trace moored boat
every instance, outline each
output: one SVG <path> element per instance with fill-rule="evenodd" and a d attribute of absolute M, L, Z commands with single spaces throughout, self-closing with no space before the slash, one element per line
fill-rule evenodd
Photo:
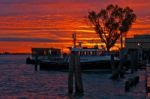
<path fill-rule="evenodd" d="M 80 57 L 80 61 L 81 69 L 111 69 L 111 62 L 110 64 L 111 59 L 111 55 L 106 53 L 103 49 L 93 48 L 83 48 L 79 47 L 81 48 L 72 48 L 71 51 L 76 52 Z M 60 58 L 54 61 L 48 60 L 41 60 L 40 65 L 41 69 L 59 70 L 64 70 L 68 69 L 69 62 L 69 58 L 70 57 L 66 56 L 62 58 Z M 114 60 L 115 60 L 115 64 L 118 64 L 119 60 L 119 58 L 115 57 Z"/>

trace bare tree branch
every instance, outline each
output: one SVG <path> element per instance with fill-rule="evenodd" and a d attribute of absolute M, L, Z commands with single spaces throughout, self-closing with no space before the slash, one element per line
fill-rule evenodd
<path fill-rule="evenodd" d="M 131 27 L 133 23 L 136 19 L 136 15 L 134 14 L 133 10 L 128 7 L 122 8 L 117 5 L 111 5 L 113 4 L 106 6 L 106 9 L 101 9 L 99 13 L 97 13 L 94 11 L 89 12 L 89 13 L 88 17 L 91 23 L 93 24 L 95 31 L 99 36 L 102 42 L 104 42 L 106 46 L 108 53 L 110 50 L 110 48 L 114 46 L 116 42 L 120 37 L 122 33 L 127 33 Z"/>

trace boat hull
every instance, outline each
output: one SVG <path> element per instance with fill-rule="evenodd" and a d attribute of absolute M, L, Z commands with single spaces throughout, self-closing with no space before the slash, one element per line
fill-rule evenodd
<path fill-rule="evenodd" d="M 99 69 L 111 69 L 111 65 L 110 61 L 98 61 L 96 62 L 81 62 L 80 65 L 82 70 L 86 70 Z M 49 62 L 40 62 L 40 69 L 43 70 L 68 70 L 69 68 L 69 64 L 67 63 L 63 63 Z M 119 62 L 120 61 L 115 61 L 115 66 L 118 66 Z"/>

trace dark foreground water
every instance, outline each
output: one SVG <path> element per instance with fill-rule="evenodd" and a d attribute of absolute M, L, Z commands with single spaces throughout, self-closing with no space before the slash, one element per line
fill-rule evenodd
<path fill-rule="evenodd" d="M 144 76 L 144 71 L 140 71 L 139 70 L 138 75 L 140 75 L 140 82 L 136 87 L 132 88 L 130 92 L 125 93 L 124 90 L 124 83 L 125 79 L 121 79 L 116 81 L 112 81 L 112 80 L 108 78 L 110 77 L 111 73 L 105 72 L 84 72 L 82 76 L 83 80 L 84 88 L 84 96 L 82 97 L 78 97 L 76 96 L 72 97 L 68 97 L 67 94 L 67 79 L 68 75 L 67 72 L 53 71 L 39 71 L 35 72 L 33 66 L 25 64 L 26 55 L 0 55 L 0 99 L 145 99 Z M 129 73 L 126 77 L 131 76 Z"/>

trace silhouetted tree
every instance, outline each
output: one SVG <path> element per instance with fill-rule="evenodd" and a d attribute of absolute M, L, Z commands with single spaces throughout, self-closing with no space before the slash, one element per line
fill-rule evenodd
<path fill-rule="evenodd" d="M 113 47 L 117 40 L 121 37 L 123 33 L 127 33 L 131 27 L 133 22 L 136 20 L 136 16 L 133 11 L 133 10 L 128 7 L 122 8 L 117 5 L 109 5 L 105 8 L 107 9 L 101 9 L 99 13 L 97 13 L 94 11 L 90 11 L 88 17 L 93 26 L 95 31 L 99 36 L 102 42 L 104 42 L 106 46 L 108 52 L 109 52 L 111 47 Z M 121 38 L 121 42 L 122 44 L 122 40 Z"/>

